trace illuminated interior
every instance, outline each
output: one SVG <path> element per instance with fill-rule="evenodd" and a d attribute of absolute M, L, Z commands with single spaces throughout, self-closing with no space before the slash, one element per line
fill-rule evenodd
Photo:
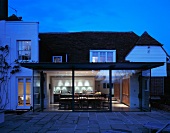
<path fill-rule="evenodd" d="M 51 94 L 50 97 L 50 101 L 51 105 L 56 111 L 65 110 L 72 110 L 72 99 L 73 93 L 74 95 L 75 104 L 74 107 L 74 111 L 108 111 L 110 110 L 110 103 L 112 106 L 112 110 L 115 111 L 127 111 L 132 110 L 139 111 L 138 107 L 139 105 L 135 103 L 137 107 L 131 108 L 129 103 L 130 99 L 129 85 L 130 79 L 129 81 L 131 75 L 135 74 L 135 70 L 121 70 L 113 71 L 112 69 L 111 94 L 112 98 L 110 102 L 109 95 L 110 91 L 109 74 L 109 70 L 78 70 L 74 72 L 74 93 L 72 91 L 73 82 L 72 79 L 72 71 L 65 71 L 59 70 L 61 71 L 47 71 L 50 76 L 50 80 L 51 88 L 49 93 Z M 121 81 L 124 86 L 122 86 L 122 90 L 120 90 L 120 86 L 116 85 L 121 83 Z M 135 94 L 137 98 L 137 96 L 139 94 Z M 119 93 L 122 91 L 122 94 Z"/>
<path fill-rule="evenodd" d="M 26 84 L 25 82 L 26 86 L 24 89 L 24 84 L 23 80 L 20 80 L 18 83 L 18 106 L 30 106 L 31 104 L 31 83 L 30 82 L 26 82 Z"/>

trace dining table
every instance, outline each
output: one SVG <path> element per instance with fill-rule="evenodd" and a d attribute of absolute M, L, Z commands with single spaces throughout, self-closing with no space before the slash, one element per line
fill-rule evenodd
<path fill-rule="evenodd" d="M 102 103 L 107 102 L 109 101 L 107 100 L 102 97 L 74 97 L 74 101 L 73 98 L 69 97 L 67 98 L 60 98 L 59 103 L 59 107 L 63 107 L 65 109 L 72 109 L 73 104 L 74 102 L 74 108 L 77 109 L 95 109 L 102 108 Z"/>

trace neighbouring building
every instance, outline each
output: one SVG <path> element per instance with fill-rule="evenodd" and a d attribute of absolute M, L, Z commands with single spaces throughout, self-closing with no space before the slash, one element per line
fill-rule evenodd
<path fill-rule="evenodd" d="M 7 17 L 6 9 L 7 3 L 4 2 L 3 9 L 0 10 L 3 13 L 0 16 L 0 46 L 4 47 L 5 45 L 9 45 L 9 55 L 6 57 L 9 64 L 18 59 L 21 65 L 21 71 L 12 76 L 9 83 L 5 98 L 9 103 L 4 107 L 9 110 L 24 109 L 28 109 L 33 108 L 33 111 L 47 109 L 50 107 L 56 111 L 62 110 L 85 111 L 133 111 L 150 110 L 150 95 L 155 96 L 164 95 L 164 79 L 167 75 L 167 60 L 169 57 L 161 43 L 160 43 L 146 32 L 139 36 L 133 32 L 77 32 L 55 33 L 39 33 L 39 22 L 25 22 L 16 16 Z M 2 99 L 0 102 L 1 106 L 4 104 Z"/>

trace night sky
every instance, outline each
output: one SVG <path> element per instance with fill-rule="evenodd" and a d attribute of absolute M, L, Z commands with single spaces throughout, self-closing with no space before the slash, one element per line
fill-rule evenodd
<path fill-rule="evenodd" d="M 162 43 L 166 51 L 170 54 L 170 0 L 9 0 L 9 16 L 15 14 L 18 16 L 22 16 L 22 21 L 34 21 L 40 23 L 39 28 L 39 32 L 65 32 L 88 31 L 122 31 L 126 32 L 127 31 L 131 31 L 135 32 L 139 37 L 145 30 L 153 37 L 161 43 Z"/>

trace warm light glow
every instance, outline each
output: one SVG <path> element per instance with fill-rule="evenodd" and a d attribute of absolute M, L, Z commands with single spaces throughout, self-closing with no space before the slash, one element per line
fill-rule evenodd
<path fill-rule="evenodd" d="M 23 99 L 25 98 L 21 97 L 20 96 L 21 100 L 25 100 Z"/>
<path fill-rule="evenodd" d="M 68 80 L 65 82 L 65 86 L 70 86 L 70 84 Z"/>
<path fill-rule="evenodd" d="M 83 86 L 83 85 L 82 81 L 78 81 L 78 86 Z"/>
<path fill-rule="evenodd" d="M 62 87 L 62 93 L 67 93 L 68 92 L 66 87 Z"/>
<path fill-rule="evenodd" d="M 77 94 L 80 90 L 80 88 L 79 87 L 75 87 L 75 92 L 77 92 Z"/>
<path fill-rule="evenodd" d="M 67 88 L 66 87 L 62 87 L 62 90 L 67 90 Z"/>
<path fill-rule="evenodd" d="M 88 87 L 87 90 L 88 91 L 93 91 L 92 87 Z"/>
<path fill-rule="evenodd" d="M 59 86 L 63 86 L 63 84 L 62 80 L 59 80 L 58 85 Z"/>
<path fill-rule="evenodd" d="M 84 82 L 84 86 L 90 86 L 89 81 L 87 80 Z"/>
<path fill-rule="evenodd" d="M 124 104 L 120 103 L 119 104 L 116 100 L 115 104 L 114 101 L 112 101 L 113 105 L 113 107 L 124 108 L 128 108 L 128 106 Z"/>
<path fill-rule="evenodd" d="M 28 95 L 26 95 L 26 100 L 29 100 L 30 98 L 30 96 Z"/>
<path fill-rule="evenodd" d="M 81 88 L 82 92 L 83 91 L 87 89 L 84 87 Z"/>
<path fill-rule="evenodd" d="M 62 89 L 59 87 L 55 87 L 55 91 L 60 91 Z"/>

